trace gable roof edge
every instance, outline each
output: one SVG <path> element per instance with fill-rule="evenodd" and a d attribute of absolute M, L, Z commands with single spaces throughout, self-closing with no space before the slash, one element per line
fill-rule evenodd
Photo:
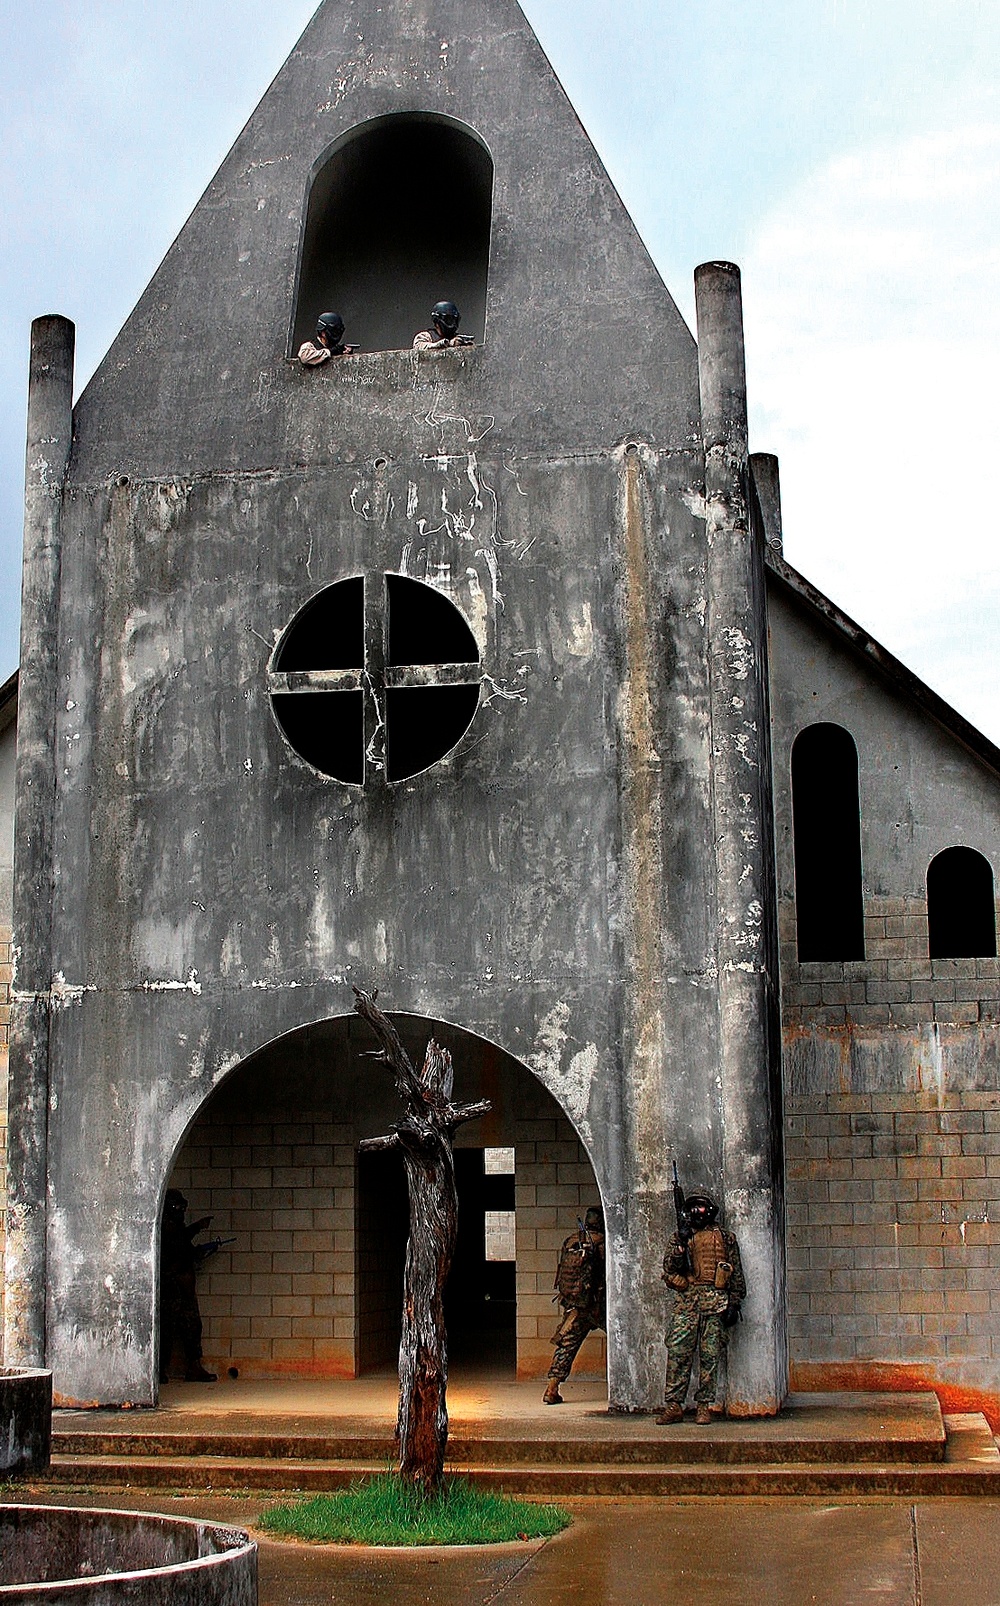
<path fill-rule="evenodd" d="M 1000 777 L 1000 748 L 958 712 L 793 567 L 773 547 L 765 548 L 765 563 L 770 575 L 817 619 L 841 638 L 845 644 L 897 692 L 913 701 L 973 755 Z"/>

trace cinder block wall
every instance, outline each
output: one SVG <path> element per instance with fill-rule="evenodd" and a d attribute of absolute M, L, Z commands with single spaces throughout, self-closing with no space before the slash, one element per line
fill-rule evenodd
<path fill-rule="evenodd" d="M 232 1098 L 204 1109 L 181 1150 L 169 1183 L 188 1197 L 188 1221 L 212 1215 L 208 1236 L 236 1236 L 237 1241 L 206 1262 L 198 1282 L 206 1364 L 222 1373 L 235 1366 L 243 1376 L 354 1376 L 358 1357 L 355 1294 L 358 1271 L 355 1205 L 357 1128 L 351 1121 L 331 1122 L 329 1111 L 297 1114 L 293 1122 L 276 1119 L 273 1109 L 257 1112 L 250 1097 L 244 1119 L 236 1120 Z M 561 1314 L 552 1297 L 559 1248 L 589 1205 L 601 1202 L 591 1164 L 571 1125 L 538 1082 L 524 1074 L 512 1123 L 479 1133 L 484 1142 L 515 1142 L 518 1376 L 531 1377 L 546 1373 L 552 1357 L 551 1337 Z M 606 1369 L 605 1336 L 592 1334 L 580 1354 L 573 1375 L 604 1376 Z M 513 1109 L 515 1098 L 501 1095 L 498 1102 Z"/>
<path fill-rule="evenodd" d="M 869 897 L 865 902 L 866 960 L 800 964 L 795 953 L 795 905 L 788 900 L 781 909 L 789 1319 L 793 1387 L 933 1386 L 953 1405 L 975 1405 L 1000 1424 L 1000 1016 L 1000 961 L 994 959 L 929 960 L 925 901 Z"/>
<path fill-rule="evenodd" d="M 601 1203 L 590 1162 L 569 1121 L 563 1115 L 516 1122 L 515 1156 L 515 1193 L 516 1215 L 518 1377 L 527 1378 L 547 1374 L 554 1350 L 550 1339 L 561 1318 L 560 1306 L 553 1302 L 555 1275 L 560 1247 L 590 1205 Z M 606 1369 L 606 1335 L 596 1332 L 588 1336 L 574 1366 L 573 1376 L 604 1376 Z"/>
<path fill-rule="evenodd" d="M 923 897 L 865 897 L 865 959 L 846 962 L 800 963 L 797 958 L 794 902 L 785 899 L 779 909 L 783 1014 L 786 1030 L 799 1026 L 869 1026 L 920 1027 L 932 1022 L 971 1025 L 1000 1023 L 1000 958 L 929 959 L 928 950 L 927 903 Z"/>
<path fill-rule="evenodd" d="M 189 1198 L 189 1222 L 211 1213 L 209 1236 L 236 1236 L 237 1241 L 207 1261 L 199 1279 L 199 1301 L 204 1324 L 204 1351 L 210 1366 L 224 1371 L 233 1365 L 249 1376 L 354 1375 L 354 1136 L 350 1127 L 330 1123 L 329 1114 L 305 1112 L 288 1124 L 250 1115 L 242 1125 L 208 1115 L 193 1128 L 170 1181 Z"/>

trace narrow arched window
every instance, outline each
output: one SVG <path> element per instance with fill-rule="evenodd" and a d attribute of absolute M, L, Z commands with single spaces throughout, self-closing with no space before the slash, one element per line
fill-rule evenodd
<path fill-rule="evenodd" d="M 943 850 L 931 860 L 927 873 L 927 893 L 929 952 L 931 958 L 995 957 L 997 952 L 993 870 L 989 861 L 976 850 L 961 845 Z"/>
<path fill-rule="evenodd" d="M 345 321 L 346 339 L 369 351 L 408 349 L 416 332 L 428 328 L 431 309 L 442 299 L 457 303 L 462 317 L 461 330 L 481 343 L 484 338 L 492 208 L 493 162 L 483 142 L 465 125 L 429 113 L 387 115 L 355 128 L 337 146 L 316 174 L 309 197 L 300 265 L 292 350 L 312 335 L 320 312 L 337 311 Z"/>
<path fill-rule="evenodd" d="M 791 765 L 798 960 L 803 961 L 844 961 L 864 958 L 864 917 L 857 748 L 849 732 L 839 725 L 823 722 L 804 729 L 793 743 Z"/>

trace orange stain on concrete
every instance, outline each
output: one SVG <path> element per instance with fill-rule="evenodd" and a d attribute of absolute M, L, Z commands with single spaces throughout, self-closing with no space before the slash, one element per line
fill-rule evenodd
<path fill-rule="evenodd" d="M 790 1389 L 803 1392 L 846 1391 L 861 1392 L 930 1390 L 935 1393 L 944 1412 L 982 1412 L 995 1433 L 1000 1429 L 1000 1395 L 945 1382 L 935 1376 L 932 1369 L 922 1366 L 859 1361 L 851 1363 L 793 1363 L 790 1369 Z"/>

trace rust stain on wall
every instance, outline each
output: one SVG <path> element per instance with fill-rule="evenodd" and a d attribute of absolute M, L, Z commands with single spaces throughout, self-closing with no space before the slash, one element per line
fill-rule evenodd
<path fill-rule="evenodd" d="M 857 1361 L 852 1363 L 793 1363 L 790 1370 L 790 1389 L 802 1392 L 846 1391 L 857 1392 L 897 1392 L 934 1391 L 944 1412 L 980 1412 L 985 1415 L 993 1432 L 1000 1430 L 1000 1395 L 943 1381 L 927 1366 Z"/>

